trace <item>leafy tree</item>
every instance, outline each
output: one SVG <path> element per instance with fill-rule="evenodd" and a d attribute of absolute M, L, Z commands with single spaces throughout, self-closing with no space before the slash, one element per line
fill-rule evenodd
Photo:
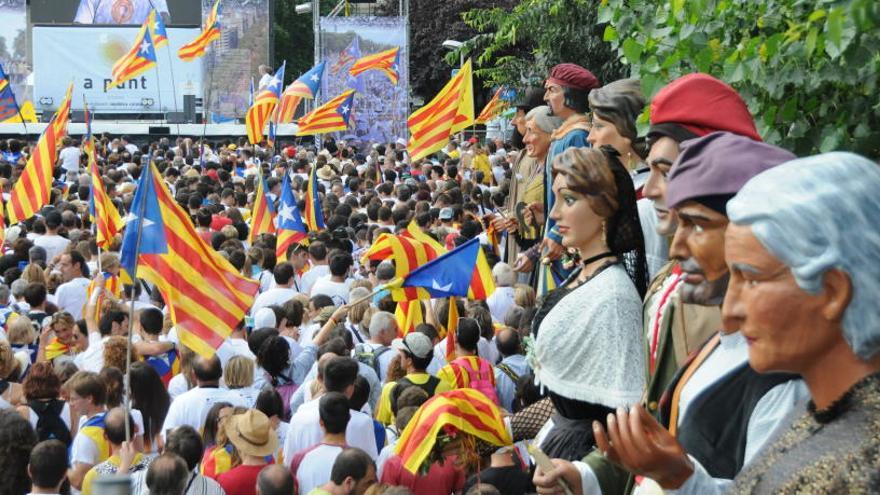
<path fill-rule="evenodd" d="M 791 150 L 800 155 L 845 148 L 875 157 L 880 153 L 880 100 L 877 86 L 880 70 L 880 3 L 875 0 L 835 1 L 769 0 L 759 1 L 723 0 L 604 0 L 597 20 L 604 25 L 603 36 L 630 67 L 632 76 L 640 78 L 647 97 L 677 76 L 696 71 L 712 74 L 724 80 L 740 91 L 755 116 L 758 128 L 765 140 Z M 647 123 L 647 109 L 640 120 Z"/>
<path fill-rule="evenodd" d="M 516 5 L 517 0 L 410 0 L 410 84 L 413 94 L 420 96 L 428 102 L 450 78 L 451 69 L 458 66 L 459 61 L 457 53 L 447 57 L 449 53 L 442 45 L 443 41 L 450 39 L 464 42 L 476 35 L 476 31 L 462 20 L 462 13 L 474 9 L 508 9 Z M 397 2 L 391 2 L 392 11 L 388 13 L 396 16 Z M 487 95 L 481 94 L 476 96 L 478 107 Z M 475 92 L 480 94 L 479 87 L 475 82 Z"/>
<path fill-rule="evenodd" d="M 591 70 L 602 82 L 610 82 L 624 76 L 624 69 L 613 48 L 602 40 L 603 30 L 597 23 L 598 3 L 594 0 L 524 0 L 511 9 L 498 8 L 470 10 L 463 15 L 465 23 L 479 33 L 468 42 L 465 50 L 476 54 L 477 75 L 491 84 L 503 84 L 516 87 L 543 80 L 553 65 L 564 62 L 576 63 Z"/>
<path fill-rule="evenodd" d="M 313 19 L 312 14 L 299 14 L 295 13 L 295 6 L 301 1 L 286 0 L 272 2 L 274 7 L 273 14 L 273 62 L 277 67 L 282 61 L 287 60 L 285 78 L 287 82 L 291 82 L 314 65 L 314 44 Z M 321 2 L 322 14 L 326 15 L 333 7 L 333 2 L 325 1 Z"/>

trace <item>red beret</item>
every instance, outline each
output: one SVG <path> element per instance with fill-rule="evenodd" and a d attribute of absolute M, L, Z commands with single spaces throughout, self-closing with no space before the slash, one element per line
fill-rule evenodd
<path fill-rule="evenodd" d="M 568 63 L 563 63 L 553 67 L 547 80 L 549 82 L 563 86 L 586 91 L 594 89 L 600 86 L 599 82 L 595 75 L 588 70 L 576 64 Z"/>
<path fill-rule="evenodd" d="M 718 131 L 726 131 L 756 140 L 761 141 L 748 107 L 737 92 L 727 84 L 707 74 L 695 73 L 678 78 L 660 90 L 652 100 L 650 122 L 652 127 L 661 124 L 677 124 L 700 137 Z"/>

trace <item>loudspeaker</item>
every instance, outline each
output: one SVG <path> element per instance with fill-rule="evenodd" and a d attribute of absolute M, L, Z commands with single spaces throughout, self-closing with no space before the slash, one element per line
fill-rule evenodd
<path fill-rule="evenodd" d="M 167 112 L 165 117 L 168 124 L 183 124 L 188 123 L 184 112 Z"/>
<path fill-rule="evenodd" d="M 84 123 L 85 121 L 85 112 L 81 110 L 72 110 L 70 113 L 70 122 Z"/>
<path fill-rule="evenodd" d="M 187 123 L 195 122 L 196 118 L 196 99 L 195 95 L 183 95 L 183 111 Z"/>
<path fill-rule="evenodd" d="M 164 126 L 151 126 L 147 129 L 150 135 L 170 135 L 170 127 Z"/>

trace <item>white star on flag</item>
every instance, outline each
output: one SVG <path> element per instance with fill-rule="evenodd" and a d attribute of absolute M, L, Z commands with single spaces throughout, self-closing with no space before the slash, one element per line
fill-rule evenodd
<path fill-rule="evenodd" d="M 340 112 L 344 115 L 348 114 L 350 109 L 346 104 L 345 106 L 341 107 Z"/>
<path fill-rule="evenodd" d="M 270 87 L 276 87 L 282 82 L 276 77 L 278 76 L 273 76 L 268 85 Z"/>
<path fill-rule="evenodd" d="M 294 221 L 293 212 L 293 207 L 286 204 L 281 206 L 278 217 L 279 219 L 279 225 L 281 225 L 281 222 L 285 220 L 290 221 Z"/>
<path fill-rule="evenodd" d="M 128 224 L 137 220 L 138 216 L 135 213 L 131 212 L 123 219 L 125 224 Z M 143 227 L 146 228 L 151 226 L 156 223 L 145 217 L 143 220 Z"/>
<path fill-rule="evenodd" d="M 319 78 L 317 74 L 311 74 L 313 75 L 309 78 L 314 82 L 318 82 L 320 78 Z"/>
<path fill-rule="evenodd" d="M 433 278 L 432 283 L 432 289 L 447 292 L 452 288 L 452 283 L 450 283 L 444 286 L 441 286 L 437 280 Z"/>
<path fill-rule="evenodd" d="M 140 46 L 140 52 L 148 55 L 151 44 L 145 39 L 144 39 Z"/>
<path fill-rule="evenodd" d="M 160 24 L 158 20 L 157 20 L 154 27 L 154 30 L 158 31 L 160 27 Z"/>

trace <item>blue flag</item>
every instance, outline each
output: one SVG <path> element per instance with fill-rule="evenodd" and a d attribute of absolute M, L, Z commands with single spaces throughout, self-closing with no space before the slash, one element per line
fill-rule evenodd
<path fill-rule="evenodd" d="M 153 178 L 153 167 L 152 164 L 143 168 L 132 203 L 131 212 L 127 219 L 121 250 L 121 267 L 126 270 L 133 279 L 136 275 L 135 271 L 137 265 L 136 250 L 141 254 L 157 254 L 166 253 L 168 249 L 165 234 L 164 224 Z M 142 224 L 142 230 L 139 251 L 137 247 L 138 228 Z"/>
<path fill-rule="evenodd" d="M 290 183 L 290 174 L 285 173 L 283 179 L 277 217 L 277 228 L 280 230 L 292 230 L 307 233 L 308 229 L 303 221 L 295 198 Z"/>
<path fill-rule="evenodd" d="M 479 238 L 474 238 L 443 255 L 438 257 L 415 269 L 405 276 L 400 285 L 389 284 L 391 289 L 402 287 L 415 287 L 423 289 L 430 293 L 432 298 L 459 297 L 464 297 L 468 296 L 475 268 L 478 264 L 478 258 L 480 247 Z"/>

